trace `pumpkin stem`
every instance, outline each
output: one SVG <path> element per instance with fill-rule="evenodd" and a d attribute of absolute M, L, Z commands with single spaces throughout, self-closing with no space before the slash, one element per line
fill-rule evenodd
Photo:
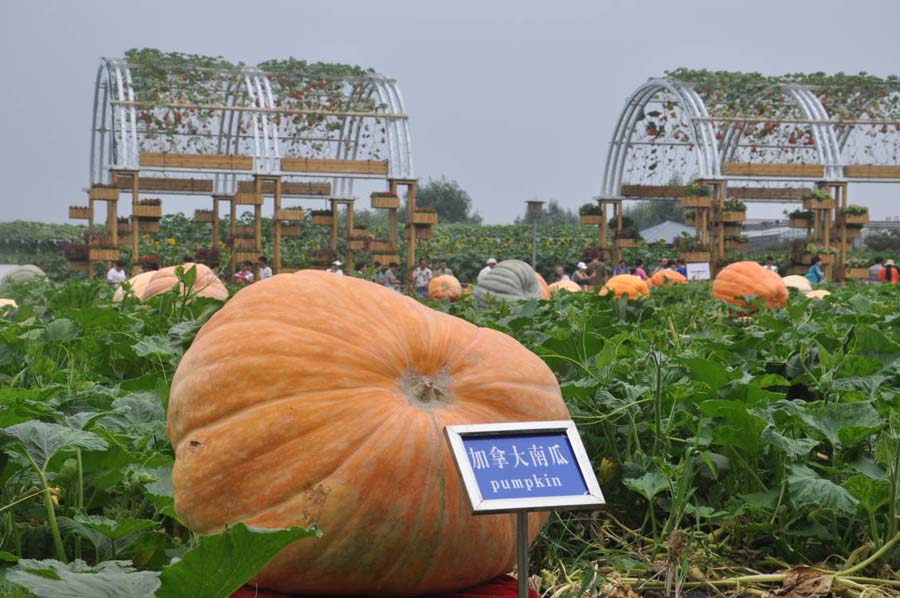
<path fill-rule="evenodd" d="M 421 407 L 430 407 L 449 403 L 451 399 L 448 388 L 452 380 L 447 371 L 442 369 L 437 375 L 426 375 L 413 371 L 406 372 L 399 380 L 400 389 L 412 404 Z"/>

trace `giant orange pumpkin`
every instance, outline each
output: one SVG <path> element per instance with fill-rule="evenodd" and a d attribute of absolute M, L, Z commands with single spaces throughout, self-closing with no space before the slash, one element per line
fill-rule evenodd
<path fill-rule="evenodd" d="M 564 280 L 555 282 L 549 285 L 549 289 L 551 294 L 555 294 L 561 291 L 574 292 L 579 292 L 583 289 L 576 283 L 572 281 L 568 280 L 569 281 Z"/>
<path fill-rule="evenodd" d="M 462 296 L 462 286 L 458 279 L 451 275 L 443 275 L 431 279 L 428 285 L 428 294 L 430 298 L 441 300 L 447 299 L 454 302 Z"/>
<path fill-rule="evenodd" d="M 184 266 L 185 270 L 196 267 L 197 271 L 195 283 L 190 291 L 192 296 L 207 297 L 224 301 L 228 299 L 228 291 L 224 285 L 210 268 L 202 264 L 189 264 Z M 170 266 L 155 272 L 140 297 L 143 302 L 158 295 L 172 290 L 175 285 L 179 283 L 176 273 L 177 266 Z M 184 293 L 183 286 L 179 286 L 180 293 Z"/>
<path fill-rule="evenodd" d="M 140 299 L 153 277 L 157 272 L 155 271 L 147 271 L 136 275 L 128 279 L 131 290 L 134 296 Z M 123 287 L 121 286 L 117 288 L 113 298 L 113 302 L 119 302 L 123 300 L 125 295 Z M 174 281 L 171 285 L 175 285 Z"/>
<path fill-rule="evenodd" d="M 419 595 L 467 588 L 509 570 L 515 563 L 515 515 L 473 515 L 442 431 L 445 425 L 568 419 L 555 377 L 545 363 L 509 336 L 441 313 L 383 287 L 350 277 L 307 270 L 267 279 L 241 290 L 203 326 L 174 375 L 168 411 L 168 432 L 176 454 L 173 476 L 176 511 L 191 529 L 206 535 L 237 521 L 268 529 L 319 524 L 323 538 L 302 540 L 284 549 L 255 579 L 260 586 L 283 592 L 322 595 Z M 532 539 L 546 521 L 546 514 L 530 514 L 529 531 Z"/>
<path fill-rule="evenodd" d="M 651 275 L 649 282 L 650 286 L 671 286 L 675 284 L 687 284 L 687 278 L 679 272 L 672 270 L 660 270 Z"/>
<path fill-rule="evenodd" d="M 716 276 L 713 282 L 712 289 L 713 296 L 720 300 L 743 307 L 750 306 L 744 297 L 749 296 L 765 299 L 767 307 L 774 308 L 782 307 L 787 304 L 788 296 L 787 287 L 779 275 L 752 261 L 742 261 L 730 264 L 723 268 Z"/>
<path fill-rule="evenodd" d="M 628 274 L 619 274 L 608 279 L 599 292 L 602 297 L 613 292 L 616 299 L 626 294 L 630 299 L 636 299 L 645 297 L 649 297 L 650 293 L 647 283 L 636 276 Z"/>

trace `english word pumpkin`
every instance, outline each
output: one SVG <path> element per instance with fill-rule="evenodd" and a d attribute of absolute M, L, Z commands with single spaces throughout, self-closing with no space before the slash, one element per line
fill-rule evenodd
<path fill-rule="evenodd" d="M 300 541 L 284 549 L 255 579 L 260 586 L 282 592 L 321 595 L 413 595 L 452 591 L 472 586 L 511 569 L 515 560 L 515 515 L 474 516 L 442 432 L 446 425 L 568 419 L 555 376 L 543 361 L 508 336 L 430 309 L 407 297 L 364 280 L 309 270 L 272 277 L 242 289 L 204 325 L 179 365 L 172 384 L 168 415 L 168 433 L 176 453 L 173 477 L 176 513 L 196 532 L 207 535 L 235 522 L 266 528 L 318 525 L 324 536 Z M 546 520 L 546 514 L 529 514 L 529 529 L 532 539 Z"/>

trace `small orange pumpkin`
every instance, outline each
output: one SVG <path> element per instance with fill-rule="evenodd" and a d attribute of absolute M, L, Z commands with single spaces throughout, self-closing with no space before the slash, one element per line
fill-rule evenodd
<path fill-rule="evenodd" d="M 561 291 L 574 292 L 579 292 L 583 290 L 581 288 L 576 282 L 563 280 L 555 282 L 549 285 L 549 289 L 551 294 L 555 294 Z"/>
<path fill-rule="evenodd" d="M 325 532 L 320 539 L 301 540 L 285 548 L 257 576 L 254 583 L 283 593 L 310 595 L 419 595 L 457 591 L 511 570 L 515 562 L 516 516 L 508 514 L 474 516 L 443 434 L 444 425 L 569 419 L 557 381 L 545 363 L 511 337 L 431 309 L 413 299 L 360 279 L 309 270 L 273 277 L 243 288 L 203 326 L 181 361 L 173 379 L 168 410 L 168 434 L 176 452 L 173 479 L 176 511 L 190 528 L 205 535 L 237 522 L 268 529 L 317 524 Z M 547 513 L 530 513 L 528 531 L 532 539 L 540 532 Z M 265 381 L 247 374 L 265 367 Z"/>
<path fill-rule="evenodd" d="M 686 277 L 677 271 L 665 269 L 667 270 L 659 270 L 652 275 L 649 281 L 650 286 L 671 286 L 675 284 L 687 284 L 688 281 Z"/>
<path fill-rule="evenodd" d="M 750 305 L 744 300 L 743 296 L 751 296 L 765 299 L 767 306 L 771 308 L 779 308 L 786 305 L 788 298 L 787 287 L 780 276 L 753 261 L 743 261 L 729 264 L 718 273 L 713 282 L 712 289 L 713 296 L 717 299 L 746 308 Z"/>
<path fill-rule="evenodd" d="M 431 279 L 428 285 L 428 293 L 429 297 L 439 300 L 447 299 L 452 302 L 454 302 L 461 297 L 463 292 L 461 284 L 458 279 L 451 275 L 443 275 Z"/>
<path fill-rule="evenodd" d="M 621 274 L 609 278 L 598 293 L 603 296 L 613 292 L 616 299 L 626 294 L 630 299 L 637 299 L 651 296 L 647 283 L 636 276 L 628 274 Z"/>
<path fill-rule="evenodd" d="M 128 282 L 132 290 L 134 297 L 140 299 L 151 280 L 157 272 L 155 271 L 146 271 L 138 274 L 128 279 Z M 123 300 L 125 295 L 124 290 L 120 285 L 116 290 L 113 298 L 113 302 L 119 302 Z"/>
<path fill-rule="evenodd" d="M 228 291 L 224 285 L 210 268 L 202 264 L 190 264 L 185 266 L 185 270 L 196 268 L 197 273 L 195 283 L 190 291 L 193 297 L 207 297 L 223 301 L 228 300 Z M 176 273 L 177 266 L 170 266 L 155 272 L 141 295 L 141 300 L 146 301 L 153 297 L 171 290 L 179 282 Z M 179 293 L 184 293 L 183 284 L 179 288 Z"/>

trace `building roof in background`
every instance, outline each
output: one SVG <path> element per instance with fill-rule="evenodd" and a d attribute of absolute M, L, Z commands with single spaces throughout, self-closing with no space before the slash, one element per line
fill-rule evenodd
<path fill-rule="evenodd" d="M 684 233 L 694 236 L 695 231 L 694 227 L 668 220 L 661 223 L 641 231 L 640 232 L 641 237 L 649 243 L 657 242 L 661 239 L 670 244 Z"/>

